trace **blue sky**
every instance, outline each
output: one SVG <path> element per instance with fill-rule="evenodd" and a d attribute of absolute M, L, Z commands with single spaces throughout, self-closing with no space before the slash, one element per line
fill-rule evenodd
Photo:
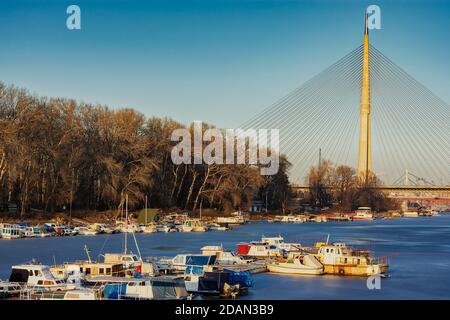
<path fill-rule="evenodd" d="M 450 22 L 450 1 L 359 1 L 209 0 L 97 1 L 47 1 L 1 0 L 0 5 L 0 81 L 17 85 L 40 95 L 61 96 L 88 102 L 105 104 L 115 108 L 132 107 L 149 116 L 168 116 L 185 123 L 195 120 L 208 121 L 220 127 L 235 127 L 283 96 L 361 44 L 362 40 L 364 10 L 370 3 L 379 5 L 382 12 L 382 29 L 371 32 L 371 43 L 448 103 L 450 99 L 449 58 L 450 43 L 448 33 Z M 80 5 L 82 13 L 82 29 L 77 31 L 66 30 L 66 7 L 71 4 Z"/>

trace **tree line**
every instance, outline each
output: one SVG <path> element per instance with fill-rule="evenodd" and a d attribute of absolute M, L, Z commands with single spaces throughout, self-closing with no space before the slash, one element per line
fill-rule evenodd
<path fill-rule="evenodd" d="M 362 178 L 358 176 L 357 172 L 354 168 L 344 165 L 334 165 L 330 160 L 323 160 L 319 165 L 311 167 L 308 175 L 306 181 L 309 185 L 309 196 L 308 200 L 311 204 L 322 208 L 332 206 L 337 209 L 345 211 L 350 211 L 362 206 L 368 206 L 377 211 L 384 211 L 398 208 L 398 203 L 392 199 L 388 198 L 383 192 L 377 188 L 382 184 L 375 174 L 369 172 L 366 177 Z"/>
<path fill-rule="evenodd" d="M 147 117 L 133 109 L 111 109 L 106 106 L 80 103 L 70 99 L 42 97 L 30 94 L 27 90 L 0 83 L 0 209 L 5 208 L 6 203 L 16 203 L 22 214 L 31 210 L 54 212 L 68 209 L 109 210 L 121 208 L 124 203 L 124 195 L 128 194 L 130 207 L 139 208 L 143 206 L 146 194 L 152 207 L 168 208 L 177 207 L 193 211 L 201 206 L 221 210 L 246 209 L 256 197 L 263 197 L 270 209 L 277 210 L 286 208 L 290 192 L 287 172 L 290 165 L 285 157 L 281 157 L 279 173 L 273 176 L 261 176 L 258 166 L 246 164 L 239 165 L 173 164 L 170 153 L 175 143 L 170 139 L 173 129 L 186 127 L 170 118 Z M 185 128 L 192 130 L 192 125 Z"/>

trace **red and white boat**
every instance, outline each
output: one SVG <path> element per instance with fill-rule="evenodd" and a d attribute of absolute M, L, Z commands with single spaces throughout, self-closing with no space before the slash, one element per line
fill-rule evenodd
<path fill-rule="evenodd" d="M 238 244 L 238 248 L 237 253 L 240 256 L 257 258 L 274 257 L 281 256 L 282 254 L 278 247 L 272 246 L 265 242 L 258 242 L 254 242 L 246 243 L 242 243 Z"/>

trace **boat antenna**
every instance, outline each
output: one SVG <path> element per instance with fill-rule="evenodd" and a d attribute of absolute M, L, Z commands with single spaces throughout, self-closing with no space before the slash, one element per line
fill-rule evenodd
<path fill-rule="evenodd" d="M 331 234 L 328 234 L 327 237 L 326 243 L 328 246 L 330 235 Z"/>

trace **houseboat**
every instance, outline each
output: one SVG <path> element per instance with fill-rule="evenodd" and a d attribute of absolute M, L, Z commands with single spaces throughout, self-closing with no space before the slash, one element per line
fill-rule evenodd
<path fill-rule="evenodd" d="M 317 254 L 314 255 L 324 267 L 324 272 L 327 274 L 348 275 L 353 276 L 370 276 L 376 274 L 385 274 L 388 270 L 388 264 L 383 261 L 385 259 L 379 259 L 372 257 L 368 251 L 362 250 L 356 250 L 348 247 L 343 243 L 326 244 L 322 243 L 315 245 L 319 247 Z"/>
<path fill-rule="evenodd" d="M 6 239 L 12 239 L 21 238 L 24 236 L 23 231 L 21 226 L 16 224 L 2 223 L 0 225 L 0 234 L 1 238 Z"/>
<path fill-rule="evenodd" d="M 65 263 L 62 265 L 58 265 L 50 267 L 51 272 L 55 278 L 66 281 L 69 283 L 77 283 L 89 278 L 104 276 L 108 276 L 123 277 L 126 275 L 126 271 L 121 263 L 91 262 L 93 261 L 81 261 L 77 262 L 73 262 Z"/>
<path fill-rule="evenodd" d="M 122 264 L 125 270 L 126 270 L 126 274 L 132 276 L 136 273 L 138 273 L 142 275 L 151 276 L 155 275 L 159 273 L 156 267 L 153 263 L 149 262 L 144 262 L 141 258 L 136 255 L 132 253 L 105 253 L 104 256 L 104 263 L 117 264 Z"/>
<path fill-rule="evenodd" d="M 35 237 L 33 238 L 40 237 L 48 237 L 52 235 L 52 234 L 47 231 L 46 228 L 45 228 L 41 226 L 29 226 L 31 227 L 26 227 L 23 231 L 24 236 L 27 237 Z"/>

